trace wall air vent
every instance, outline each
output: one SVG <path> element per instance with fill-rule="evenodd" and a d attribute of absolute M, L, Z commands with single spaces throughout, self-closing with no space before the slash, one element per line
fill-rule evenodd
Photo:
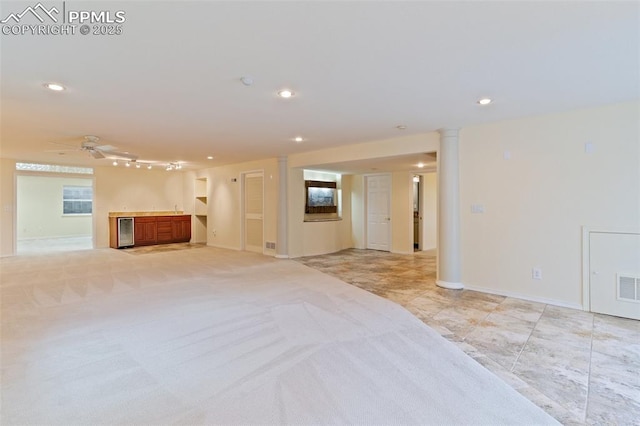
<path fill-rule="evenodd" d="M 620 300 L 629 301 L 633 302 L 640 303 L 640 277 L 636 277 L 625 274 L 617 274 L 617 298 Z"/>

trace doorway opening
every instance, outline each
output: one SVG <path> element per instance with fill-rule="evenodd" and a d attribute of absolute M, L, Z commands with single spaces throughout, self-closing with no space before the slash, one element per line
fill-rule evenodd
<path fill-rule="evenodd" d="M 93 178 L 70 176 L 54 176 L 39 174 L 16 174 L 16 255 L 39 254 L 93 249 Z"/>
<path fill-rule="evenodd" d="M 413 244 L 413 248 L 414 252 L 421 250 L 422 244 L 421 245 L 422 237 L 422 228 L 421 199 L 420 194 L 421 186 L 420 182 L 422 177 L 415 175 L 413 177 Z"/>
<path fill-rule="evenodd" d="M 242 245 L 243 250 L 259 253 L 263 253 L 264 230 L 263 225 L 264 193 L 263 171 L 246 173 L 242 173 L 242 205 L 243 218 L 242 223 L 243 232 Z"/>

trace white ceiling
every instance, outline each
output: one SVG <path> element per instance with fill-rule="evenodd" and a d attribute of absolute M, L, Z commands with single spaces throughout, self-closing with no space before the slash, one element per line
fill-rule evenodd
<path fill-rule="evenodd" d="M 104 143 L 139 155 L 142 161 L 186 161 L 189 167 L 207 167 L 398 136 L 397 124 L 407 125 L 402 135 L 428 132 L 447 126 L 461 126 L 626 101 L 640 98 L 640 3 L 636 2 L 269 2 L 66 2 L 66 8 L 127 12 L 122 35 L 25 36 L 1 35 L 1 156 L 23 160 L 96 165 L 109 163 L 79 153 L 44 152 L 57 148 L 52 142 L 80 145 L 83 135 L 99 135 Z M 36 3 L 1 2 L 0 19 Z M 62 82 L 69 89 L 59 94 L 42 88 L 48 81 Z M 297 92 L 289 101 L 278 98 L 275 93 L 284 86 Z M 481 96 L 492 96 L 494 103 L 484 108 L 475 103 Z M 251 76 L 255 83 L 248 88 L 239 82 L 241 76 Z M 291 141 L 298 134 L 307 139 L 301 145 Z M 62 2 L 44 2 L 49 7 Z"/>

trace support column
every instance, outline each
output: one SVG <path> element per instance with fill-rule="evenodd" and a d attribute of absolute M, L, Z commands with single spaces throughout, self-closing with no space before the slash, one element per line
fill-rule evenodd
<path fill-rule="evenodd" d="M 280 258 L 285 259 L 289 257 L 288 254 L 288 161 L 286 156 L 282 156 L 278 158 L 279 181 L 278 182 L 279 186 L 278 195 L 278 210 L 276 254 L 276 258 Z"/>
<path fill-rule="evenodd" d="M 440 148 L 438 152 L 439 161 L 438 190 L 438 277 L 435 283 L 440 287 L 451 289 L 463 289 L 464 287 L 461 281 L 460 230 L 459 171 L 458 146 L 459 129 L 440 129 Z"/>

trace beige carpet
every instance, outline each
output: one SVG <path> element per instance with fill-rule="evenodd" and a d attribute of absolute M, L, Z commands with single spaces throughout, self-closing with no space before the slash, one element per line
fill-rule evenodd
<path fill-rule="evenodd" d="M 134 256 L 115 250 L 95 250 L 57 255 L 7 258 L 0 260 L 2 307 L 2 424 L 513 424 L 556 424 L 553 419 L 398 305 L 292 261 L 278 260 L 254 254 L 204 248 Z"/>

